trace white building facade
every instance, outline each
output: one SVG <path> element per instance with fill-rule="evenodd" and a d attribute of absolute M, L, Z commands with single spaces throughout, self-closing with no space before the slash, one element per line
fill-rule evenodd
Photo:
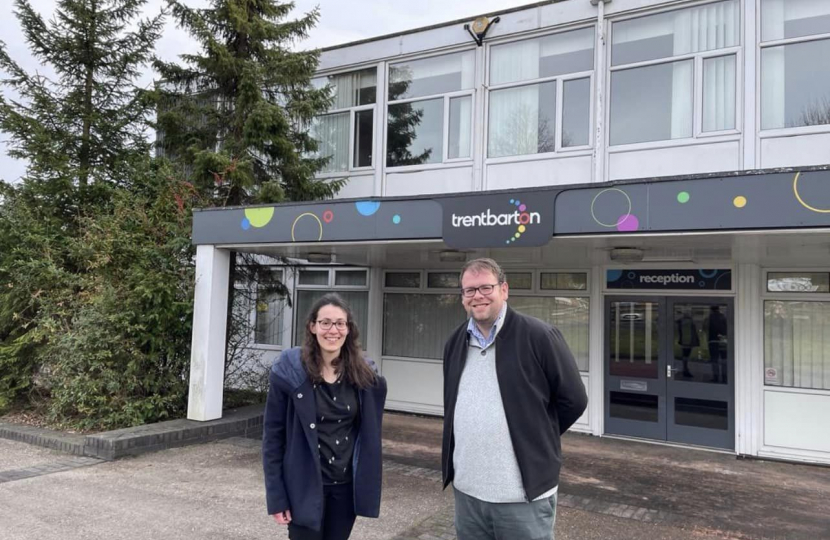
<path fill-rule="evenodd" d="M 189 417 L 204 420 L 220 417 L 229 260 L 233 251 L 291 258 L 305 263 L 274 267 L 291 290 L 293 302 L 264 293 L 252 311 L 253 339 L 267 366 L 283 348 L 301 343 L 304 312 L 323 292 L 338 291 L 354 308 L 365 348 L 389 382 L 388 409 L 442 415 L 442 351 L 445 338 L 463 319 L 457 270 L 468 259 L 488 255 L 501 263 L 508 273 L 511 306 L 560 327 L 573 351 L 591 402 L 575 429 L 599 436 L 619 436 L 720 449 L 745 455 L 830 464 L 830 170 L 830 2 L 823 0 L 612 1 L 570 0 L 542 3 L 489 16 L 489 29 L 479 44 L 460 21 L 324 50 L 317 82 L 334 86 L 335 105 L 312 126 L 323 155 L 331 157 L 322 178 L 349 178 L 337 201 L 197 212 L 193 238 L 198 247 Z"/>

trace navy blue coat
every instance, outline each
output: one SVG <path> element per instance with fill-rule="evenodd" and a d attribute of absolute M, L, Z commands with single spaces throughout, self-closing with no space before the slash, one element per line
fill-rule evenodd
<path fill-rule="evenodd" d="M 300 348 L 293 348 L 283 352 L 270 371 L 270 384 L 265 411 L 263 434 L 263 461 L 268 515 L 290 510 L 294 524 L 319 530 L 322 524 L 323 504 L 322 474 L 319 457 L 316 426 L 317 414 L 313 387 L 302 364 Z M 385 379 L 378 376 L 376 386 L 358 391 L 360 403 L 360 428 L 355 443 L 353 462 L 353 482 L 355 514 L 359 516 L 378 517 L 380 508 L 382 473 L 381 432 L 383 412 L 387 389 Z M 376 370 L 374 362 L 366 361 Z"/>

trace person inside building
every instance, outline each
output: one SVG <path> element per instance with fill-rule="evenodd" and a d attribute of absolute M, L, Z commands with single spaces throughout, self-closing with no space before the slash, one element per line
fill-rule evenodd
<path fill-rule="evenodd" d="M 452 482 L 455 495 L 455 522 L 458 540 L 553 540 L 560 467 L 562 462 L 560 436 L 582 415 L 587 405 L 587 396 L 574 358 L 561 333 L 555 328 L 539 320 L 512 310 L 507 303 L 509 289 L 504 272 L 493 259 L 477 259 L 466 263 L 461 272 L 462 302 L 470 318 L 451 335 L 445 346 L 443 360 L 445 410 L 442 455 L 444 489 Z"/>
<path fill-rule="evenodd" d="M 289 540 L 345 540 L 349 538 L 357 516 L 378 517 L 381 497 L 381 427 L 387 388 L 385 379 L 377 374 L 375 364 L 363 356 L 357 327 L 349 307 L 338 294 L 325 294 L 314 304 L 306 320 L 304 345 L 284 351 L 270 371 L 270 386 L 266 403 L 262 445 L 267 511 L 281 525 L 288 525 Z"/>

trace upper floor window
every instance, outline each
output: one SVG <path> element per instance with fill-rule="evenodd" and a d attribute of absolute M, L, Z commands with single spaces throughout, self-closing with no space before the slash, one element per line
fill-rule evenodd
<path fill-rule="evenodd" d="M 320 87 L 330 84 L 333 90 L 333 102 L 331 110 L 327 114 L 316 117 L 310 129 L 311 134 L 318 142 L 318 155 L 331 158 L 321 172 L 326 173 L 346 172 L 357 169 L 367 169 L 373 166 L 374 115 L 376 99 L 377 71 L 375 67 L 363 70 L 314 79 L 312 83 Z"/>
<path fill-rule="evenodd" d="M 706 133 L 728 132 L 736 129 L 737 57 L 740 40 L 740 7 L 737 0 L 730 0 L 613 23 L 612 30 L 610 128 L 610 145 L 617 145 L 697 137 Z"/>
<path fill-rule="evenodd" d="M 788 128 L 830 124 L 830 3 L 826 0 L 761 0 L 761 129 Z"/>
<path fill-rule="evenodd" d="M 454 160 L 466 160 L 471 158 L 473 92 L 475 55 L 474 51 L 462 52 L 392 64 L 389 68 L 386 158 L 389 167 L 443 163 Z"/>
<path fill-rule="evenodd" d="M 488 158 L 547 153 L 567 148 L 589 146 L 591 103 L 591 82 L 594 63 L 594 29 L 589 28 L 494 46 L 490 49 L 489 77 L 490 85 L 488 126 Z"/>

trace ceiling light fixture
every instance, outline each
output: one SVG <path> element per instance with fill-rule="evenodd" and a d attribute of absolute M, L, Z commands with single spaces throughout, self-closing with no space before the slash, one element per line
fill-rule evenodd
<path fill-rule="evenodd" d="M 617 262 L 633 263 L 634 262 L 641 262 L 644 257 L 644 252 L 641 248 L 625 247 L 616 247 L 611 250 L 609 254 L 611 260 Z"/>

